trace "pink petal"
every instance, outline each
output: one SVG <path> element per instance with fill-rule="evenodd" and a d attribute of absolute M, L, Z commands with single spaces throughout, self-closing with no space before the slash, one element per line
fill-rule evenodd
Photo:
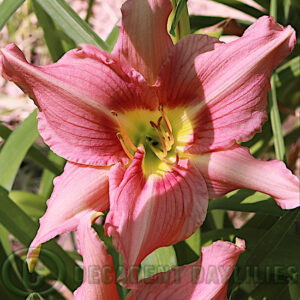
<path fill-rule="evenodd" d="M 270 87 L 269 80 L 271 71 L 280 64 L 283 60 L 293 49 L 296 41 L 295 32 L 290 26 L 285 28 L 275 22 L 273 17 L 266 17 L 261 18 L 245 32 L 244 36 L 235 41 L 227 44 L 213 44 L 213 40 L 209 39 L 208 49 L 214 48 L 214 50 L 203 52 L 195 58 L 195 51 L 188 50 L 188 54 L 184 53 L 186 48 L 194 49 L 196 38 L 183 41 L 187 46 L 178 49 L 171 59 L 175 60 L 170 66 L 170 76 L 177 78 L 176 85 L 175 92 L 168 92 L 176 95 L 176 103 L 182 105 L 187 98 L 186 103 L 191 105 L 189 114 L 194 121 L 194 137 L 188 146 L 191 153 L 202 153 L 218 149 L 224 149 L 234 145 L 235 141 L 247 141 L 257 132 L 261 130 L 261 126 L 266 119 L 267 93 Z M 189 53 L 192 61 L 181 66 L 174 67 L 179 57 L 184 56 L 178 61 L 182 62 Z M 198 94 L 197 105 L 195 105 L 195 90 Z M 180 86 L 184 87 L 182 91 L 178 91 Z M 172 96 L 170 106 L 174 101 Z M 175 87 L 175 83 L 168 87 Z M 184 74 L 181 77 L 180 72 Z"/>
<path fill-rule="evenodd" d="M 136 70 L 141 73 L 150 84 L 154 83 L 156 79 L 161 66 L 168 52 L 172 47 L 172 42 L 170 37 L 167 32 L 167 20 L 172 8 L 171 2 L 163 0 L 127 0 L 122 7 L 122 25 L 120 29 L 120 35 L 116 46 L 113 52 L 114 55 L 118 57 L 121 62 L 128 62 Z"/>
<path fill-rule="evenodd" d="M 75 230 L 83 216 L 94 210 L 103 212 L 108 209 L 109 205 L 108 192 L 108 174 L 109 168 L 92 167 L 71 163 L 67 163 L 64 170 L 63 174 L 54 180 L 54 189 L 50 199 L 47 202 L 47 209 L 45 214 L 40 220 L 40 227 L 35 237 L 30 246 L 31 249 L 28 254 L 29 259 L 35 255 L 34 249 L 38 248 L 40 244 L 45 242 L 59 234 Z"/>
<path fill-rule="evenodd" d="M 141 80 L 133 69 L 128 74 L 123 72 L 120 66 L 104 52 L 92 46 L 86 46 L 81 50 L 75 49 L 70 51 L 56 63 L 48 66 L 39 67 L 28 64 L 23 54 L 14 44 L 9 44 L 1 50 L 2 55 L 1 59 L 2 71 L 3 76 L 19 85 L 35 102 L 40 110 L 39 117 L 39 131 L 46 142 L 55 152 L 69 160 L 80 164 L 99 165 L 108 165 L 118 162 L 128 163 L 128 159 L 121 146 L 116 134 L 119 129 L 111 113 L 112 109 L 120 112 L 136 108 L 152 108 L 153 104 L 151 90 L 146 88 L 146 83 Z"/>
<path fill-rule="evenodd" d="M 90 227 L 94 221 L 94 216 L 90 213 L 83 217 L 79 223 L 77 235 L 79 250 L 83 258 L 84 268 L 84 277 L 82 285 L 74 292 L 74 300 L 90 300 L 103 299 L 118 300 L 120 299 L 117 291 L 115 271 L 114 269 L 113 260 L 111 256 L 107 254 L 105 245 L 99 238 L 94 230 Z"/>
<path fill-rule="evenodd" d="M 300 184 L 298 179 L 286 167 L 284 163 L 277 160 L 267 161 L 262 161 L 252 157 L 247 148 L 238 146 L 232 149 L 223 151 L 219 151 L 197 156 L 193 156 L 192 161 L 195 162 L 200 171 L 206 180 L 209 192 L 211 198 L 220 196 L 235 189 L 242 188 L 247 188 L 265 193 L 273 197 L 279 206 L 284 209 L 292 209 L 300 206 Z"/>
<path fill-rule="evenodd" d="M 125 270 L 123 278 L 125 285 L 133 287 L 137 277 L 137 267 L 146 256 L 159 247 L 168 246 L 187 238 L 201 225 L 206 215 L 207 203 L 207 191 L 204 180 L 199 172 L 189 164 L 188 160 L 180 160 L 179 165 L 175 166 L 163 175 L 152 174 L 147 179 L 144 175 L 142 167 L 144 152 L 140 148 L 136 153 L 133 161 L 127 170 L 119 164 L 112 168 L 109 176 L 110 188 L 110 210 L 107 216 L 105 226 L 107 234 L 112 237 L 115 248 L 122 254 Z"/>
<path fill-rule="evenodd" d="M 175 108 L 178 106 L 197 105 L 199 101 L 203 101 L 204 96 L 202 87 L 197 76 L 195 68 L 195 58 L 201 54 L 213 50 L 216 45 L 220 43 L 218 39 L 206 35 L 195 34 L 189 35 L 177 43 L 170 52 L 159 74 L 159 79 L 156 85 L 159 86 L 160 98 L 160 103 L 170 108 Z"/>
<path fill-rule="evenodd" d="M 143 280 L 139 285 L 137 290 L 132 290 L 125 300 L 143 299 L 144 300 L 153 300 L 157 299 L 162 300 L 214 300 L 223 300 L 227 299 L 227 284 L 233 270 L 240 254 L 245 251 L 245 245 L 244 241 L 238 239 L 237 245 L 228 242 L 218 241 L 209 246 L 201 248 L 201 258 L 197 261 L 189 265 L 174 268 L 167 272 L 157 274 L 150 278 Z"/>

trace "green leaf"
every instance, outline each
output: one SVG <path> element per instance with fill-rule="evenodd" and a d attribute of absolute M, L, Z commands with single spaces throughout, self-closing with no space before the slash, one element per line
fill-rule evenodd
<path fill-rule="evenodd" d="M 288 286 L 289 290 L 289 293 L 291 297 L 291 300 L 299 300 L 300 298 L 300 292 L 299 277 L 298 279 L 299 275 L 297 271 L 291 279 Z"/>
<path fill-rule="evenodd" d="M 4 26 L 10 18 L 15 12 L 25 1 L 26 0 L 3 0 L 0 6 L 0 32 Z"/>
<path fill-rule="evenodd" d="M 272 236 L 268 237 L 267 234 L 271 233 L 272 228 L 276 223 L 268 231 L 262 228 L 258 229 L 259 228 L 224 229 L 214 230 L 206 232 L 202 232 L 201 238 L 202 242 L 202 246 L 210 245 L 213 241 L 222 240 L 230 241 L 233 242 L 237 236 L 238 237 L 246 241 L 246 251 L 241 256 L 238 262 L 238 269 L 240 274 L 238 280 L 235 281 L 237 283 L 247 280 L 247 276 L 254 277 L 254 268 L 259 268 L 261 277 L 266 275 L 266 273 L 274 274 L 275 273 L 279 273 L 283 275 L 285 279 L 285 283 L 288 283 L 287 278 L 290 278 L 292 274 L 297 273 L 300 268 L 299 254 L 300 242 L 299 236 L 296 234 L 287 233 L 282 236 L 282 239 L 278 237 L 280 233 L 276 237 Z M 262 255 L 263 260 L 259 263 L 256 261 L 248 260 L 251 255 Z M 266 247 L 266 251 L 258 252 L 256 251 L 262 251 L 256 247 L 261 241 L 260 247 Z M 262 236 L 266 236 L 265 245 L 261 239 Z M 244 274 L 247 270 L 251 270 L 250 274 Z M 272 277 L 272 282 L 276 281 L 276 278 Z M 269 242 L 273 243 L 273 246 Z M 271 283 L 271 280 L 267 281 Z"/>
<path fill-rule="evenodd" d="M 170 26 L 169 32 L 174 43 L 178 42 L 181 39 L 185 36 L 190 33 L 190 27 L 189 16 L 187 6 L 187 0 L 171 0 L 171 1 L 173 5 L 173 9 L 169 17 L 168 25 Z"/>
<path fill-rule="evenodd" d="M 43 172 L 43 174 L 41 179 L 39 191 L 39 195 L 47 199 L 49 198 L 52 192 L 53 188 L 53 181 L 57 174 L 55 174 L 45 169 Z M 66 161 L 61 157 L 57 155 L 53 152 L 50 150 L 48 157 L 49 160 L 54 164 L 58 166 L 62 171 Z"/>
<path fill-rule="evenodd" d="M 209 201 L 208 211 L 209 210 L 217 209 L 238 211 L 247 212 L 256 212 L 274 215 L 275 216 L 282 216 L 286 211 L 281 209 L 271 197 L 265 194 L 257 192 L 251 190 L 243 189 L 242 190 L 238 190 L 230 193 L 222 197 L 217 198 Z"/>
<path fill-rule="evenodd" d="M 287 285 L 285 284 L 279 284 L 277 283 L 273 284 L 263 283 L 258 285 L 255 289 L 248 294 L 248 299 L 246 300 L 274 300 L 279 299 L 277 300 L 283 299 L 288 300 L 289 298 L 283 296 L 286 294 L 287 290 Z"/>
<path fill-rule="evenodd" d="M 286 86 L 284 85 L 289 82 L 299 76 L 300 76 L 300 56 L 296 56 L 278 68 L 277 68 L 275 72 L 277 76 L 275 76 L 275 81 L 276 87 Z"/>
<path fill-rule="evenodd" d="M 58 35 L 58 31 L 55 26 L 55 24 L 52 19 L 38 3 L 36 0 L 31 0 L 31 3 L 35 14 L 36 14 L 38 21 L 39 25 L 42 27 L 44 34 L 44 38 L 50 53 L 51 57 L 54 62 L 58 60 L 64 53 L 65 52 L 59 36 Z"/>
<path fill-rule="evenodd" d="M 81 19 L 75 11 L 63 0 L 36 0 L 40 5 L 48 14 L 62 29 L 77 45 L 84 44 L 90 44 L 103 49 L 107 51 L 108 47 L 104 41 L 99 37 L 85 21 Z"/>
<path fill-rule="evenodd" d="M 221 29 L 223 28 L 219 29 L 215 31 L 211 32 L 206 32 L 202 30 L 204 29 L 200 29 L 194 32 L 196 34 L 205 34 L 210 36 L 215 37 L 219 39 L 222 35 L 223 33 L 223 29 Z"/>
<path fill-rule="evenodd" d="M 92 14 L 92 9 L 95 2 L 95 0 L 89 0 L 87 11 L 86 18 L 85 16 L 85 21 L 88 22 L 90 17 Z"/>
<path fill-rule="evenodd" d="M 42 245 L 40 257 L 41 262 L 50 270 L 53 275 L 61 281 L 72 291 L 73 291 L 80 285 L 82 276 L 82 270 L 75 262 L 53 239 Z M 28 247 L 36 234 L 39 225 L 35 222 L 20 208 L 8 197 L 8 192 L 0 186 L 0 223 L 26 247 Z"/>
<path fill-rule="evenodd" d="M 275 75 L 274 73 L 271 77 L 271 90 L 269 94 L 270 115 L 270 119 L 274 138 L 274 143 L 275 151 L 277 159 L 283 161 L 285 158 L 285 152 L 286 154 L 283 136 L 281 123 L 279 111 L 277 102 L 276 85 Z"/>
<path fill-rule="evenodd" d="M 111 52 L 113 49 L 118 39 L 120 30 L 119 29 L 119 28 L 116 24 L 113 29 L 108 36 L 106 40 L 106 44 L 107 43 L 109 47 L 108 51 Z"/>
<path fill-rule="evenodd" d="M 245 257 L 248 256 L 245 260 L 245 266 L 256 265 L 256 266 L 260 265 L 263 260 L 270 255 L 271 252 L 275 250 L 279 245 L 287 233 L 290 228 L 294 223 L 300 210 L 299 209 L 295 209 L 287 212 L 283 216 L 279 218 L 277 222 L 267 231 L 265 233 L 257 242 L 256 247 L 252 251 L 245 255 Z"/>
<path fill-rule="evenodd" d="M 35 110 L 18 128 L 14 130 L 14 131 L 7 140 L 2 149 L 0 153 L 0 185 L 9 190 L 10 190 L 13 184 L 15 177 L 24 158 L 28 150 L 35 141 L 39 135 L 37 128 L 37 122 L 36 117 L 37 111 Z"/>
<path fill-rule="evenodd" d="M 159 248 L 150 254 L 142 261 L 141 266 L 141 271 L 139 275 L 140 279 L 142 279 L 150 277 L 156 274 L 157 273 L 164 272 L 168 271 L 178 264 L 177 263 L 176 254 L 174 249 L 173 246 L 168 246 L 170 247 L 165 247 Z"/>
<path fill-rule="evenodd" d="M 287 23 L 289 15 L 290 15 L 291 4 L 291 0 L 283 0 L 283 4 L 284 18 L 285 23 Z"/>
<path fill-rule="evenodd" d="M 181 241 L 173 246 L 176 253 L 177 260 L 178 266 L 179 266 L 191 263 L 197 260 L 199 257 L 195 251 L 188 245 L 186 241 Z"/>
<path fill-rule="evenodd" d="M 236 9 L 241 12 L 245 13 L 255 18 L 259 18 L 261 16 L 265 13 L 253 7 L 246 4 L 241 1 L 235 0 L 212 0 L 214 1 L 228 6 L 232 8 Z"/>
<path fill-rule="evenodd" d="M 94 226 L 93 227 L 96 231 L 99 237 L 104 243 L 106 247 L 108 253 L 112 256 L 116 273 L 116 274 L 117 279 L 120 275 L 123 269 L 123 262 L 121 254 L 117 252 L 113 246 L 112 239 L 112 238 L 107 236 L 104 232 L 104 228 L 96 223 L 92 225 Z M 119 295 L 121 299 L 122 300 L 124 300 L 129 292 L 128 290 L 123 287 L 118 283 L 117 282 L 117 287 Z"/>
<path fill-rule="evenodd" d="M 35 194 L 23 191 L 14 190 L 9 193 L 9 197 L 28 215 L 33 218 L 38 219 L 45 213 L 46 207 L 46 199 L 45 198 Z"/>
<path fill-rule="evenodd" d="M 38 146 L 34 145 L 32 145 L 29 149 L 27 153 L 27 157 L 56 175 L 58 175 L 62 172 L 62 168 L 46 157 L 42 151 L 40 150 Z M 8 128 L 2 124 L 0 122 L 0 135 L 4 140 L 8 139 L 8 138 L 13 131 Z"/>
<path fill-rule="evenodd" d="M 201 232 L 199 227 L 194 234 L 189 237 L 189 238 L 185 240 L 186 243 L 193 251 L 195 253 L 199 256 L 200 256 L 201 250 Z"/>
<path fill-rule="evenodd" d="M 270 0 L 270 16 L 273 16 L 275 19 L 276 21 L 277 17 L 277 7 L 278 5 L 277 0 Z"/>

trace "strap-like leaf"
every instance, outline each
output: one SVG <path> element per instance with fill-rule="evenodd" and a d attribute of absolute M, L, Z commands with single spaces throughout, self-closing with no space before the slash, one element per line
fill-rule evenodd
<path fill-rule="evenodd" d="M 37 128 L 37 122 L 36 117 L 37 111 L 35 110 L 18 128 L 14 130 L 14 131 L 7 140 L 2 149 L 0 153 L 0 185 L 9 190 L 10 190 L 13 184 L 15 177 L 24 158 L 28 150 L 32 145 L 35 141 L 39 135 Z"/>
<path fill-rule="evenodd" d="M 0 6 L 0 32 L 9 19 L 14 13 L 25 1 L 26 0 L 3 0 Z"/>
<path fill-rule="evenodd" d="M 36 0 L 40 5 L 62 29 L 77 45 L 82 44 L 90 44 L 101 48 L 107 51 L 108 47 L 104 41 L 99 37 L 85 21 L 81 19 L 75 11 L 63 0 Z"/>
<path fill-rule="evenodd" d="M 32 145 L 29 149 L 27 153 L 27 157 L 56 175 L 58 175 L 61 173 L 62 169 L 61 167 L 46 156 L 36 145 Z M 5 141 L 13 132 L 13 131 L 2 124 L 0 122 L 0 137 L 4 139 Z"/>
<path fill-rule="evenodd" d="M 60 279 L 70 290 L 74 291 L 81 283 L 80 278 L 82 278 L 82 273 L 81 269 L 71 257 L 53 240 L 51 240 L 44 244 L 43 244 L 40 256 L 40 259 L 44 265 L 48 268 L 55 277 Z M 29 246 L 38 229 L 38 224 L 34 222 L 31 218 L 8 197 L 8 192 L 0 186 L 0 223 L 26 247 Z"/>

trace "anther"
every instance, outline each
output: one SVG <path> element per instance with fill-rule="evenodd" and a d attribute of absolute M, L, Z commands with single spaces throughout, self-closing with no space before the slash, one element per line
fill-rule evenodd
<path fill-rule="evenodd" d="M 167 156 L 167 149 L 166 144 L 156 124 L 152 121 L 150 121 L 150 124 L 155 130 L 158 135 L 163 147 L 163 157 Z"/>
<path fill-rule="evenodd" d="M 116 113 L 114 110 L 111 110 L 112 115 L 115 117 L 120 129 L 122 134 L 122 138 L 124 138 L 129 147 L 135 152 L 137 151 L 137 147 L 133 144 L 126 132 L 125 128 L 124 127 L 121 123 L 118 117 L 117 111 Z"/>
<path fill-rule="evenodd" d="M 129 157 L 132 161 L 134 157 L 133 156 L 131 153 L 128 148 L 127 148 L 122 135 L 120 135 L 122 134 L 118 132 L 116 135 L 117 135 L 117 137 L 119 140 L 124 151 L 128 157 Z"/>
<path fill-rule="evenodd" d="M 179 157 L 177 149 L 176 152 L 176 158 L 175 165 L 177 166 L 179 161 Z"/>

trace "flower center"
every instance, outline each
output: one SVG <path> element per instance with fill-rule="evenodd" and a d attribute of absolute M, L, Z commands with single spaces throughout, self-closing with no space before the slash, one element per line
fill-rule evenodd
<path fill-rule="evenodd" d="M 185 110 L 179 108 L 171 110 L 165 111 L 161 104 L 157 111 L 152 111 L 140 109 L 119 114 L 114 111 L 111 112 L 116 119 L 119 129 L 117 136 L 124 151 L 128 157 L 132 160 L 136 151 L 138 146 L 143 145 L 145 152 L 145 156 L 143 164 L 146 173 L 151 173 L 165 165 L 175 164 L 179 161 L 178 152 L 183 151 L 184 147 L 192 140 L 193 134 L 192 125 Z"/>

